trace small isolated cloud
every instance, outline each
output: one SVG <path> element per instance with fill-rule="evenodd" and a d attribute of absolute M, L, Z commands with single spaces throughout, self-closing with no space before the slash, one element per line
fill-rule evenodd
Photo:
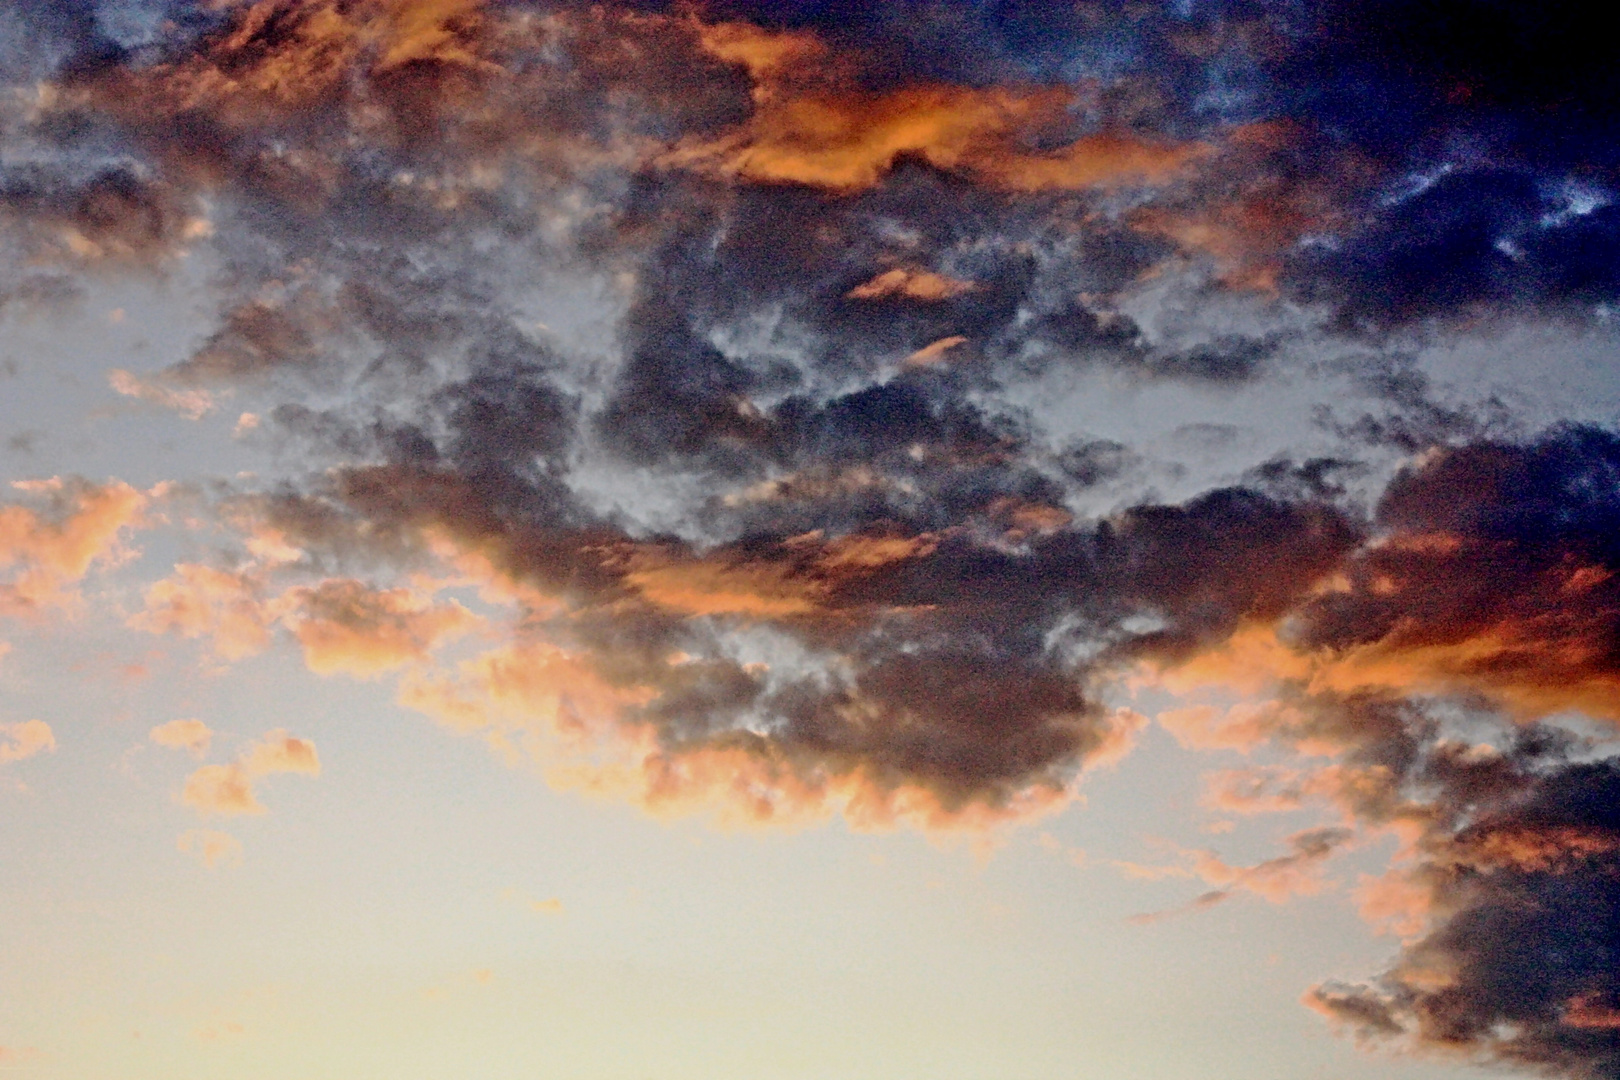
<path fill-rule="evenodd" d="M 253 790 L 251 776 L 240 763 L 205 765 L 188 776 L 181 794 L 181 802 L 202 813 L 228 816 L 265 813 L 265 809 L 258 801 Z"/>
<path fill-rule="evenodd" d="M 289 735 L 284 729 L 276 729 L 266 734 L 261 742 L 253 747 L 243 759 L 244 766 L 254 776 L 285 772 L 319 776 L 320 764 L 313 742 Z"/>
<path fill-rule="evenodd" d="M 261 814 L 266 810 L 258 801 L 253 785 L 255 779 L 268 774 L 288 772 L 319 776 L 320 763 L 313 743 L 290 735 L 281 728 L 266 734 L 261 742 L 249 748 L 235 762 L 202 766 L 187 778 L 180 797 L 182 803 L 202 813 L 226 816 Z"/>
<path fill-rule="evenodd" d="M 240 865 L 243 859 L 243 849 L 239 840 L 229 834 L 215 830 L 193 829 L 181 834 L 177 844 L 178 850 L 199 860 L 210 869 L 223 865 L 231 866 Z"/>
<path fill-rule="evenodd" d="M 4 741 L 0 741 L 0 764 L 23 760 L 44 751 L 55 751 L 56 743 L 52 730 L 44 721 L 33 719 L 21 722 L 0 724 L 0 736 L 4 736 Z"/>
<path fill-rule="evenodd" d="M 845 294 L 847 299 L 872 300 L 900 298 L 926 302 L 945 300 L 972 291 L 975 287 L 973 283 L 952 278 L 930 271 L 896 267 L 881 273 Z"/>
<path fill-rule="evenodd" d="M 906 366 L 926 366 L 942 361 L 951 350 L 967 342 L 967 338 L 960 335 L 951 335 L 937 340 L 919 349 L 908 356 L 905 362 Z"/>
<path fill-rule="evenodd" d="M 149 734 L 151 741 L 160 746 L 188 751 L 199 759 L 205 756 L 213 735 L 212 730 L 202 721 L 195 719 L 178 719 L 153 727 Z"/>
<path fill-rule="evenodd" d="M 109 386 L 120 395 L 131 397 L 172 410 L 189 419 L 196 420 L 213 410 L 216 404 L 213 395 L 202 389 L 179 389 L 166 386 L 154 380 L 143 379 L 126 370 L 114 369 L 108 375 Z"/>

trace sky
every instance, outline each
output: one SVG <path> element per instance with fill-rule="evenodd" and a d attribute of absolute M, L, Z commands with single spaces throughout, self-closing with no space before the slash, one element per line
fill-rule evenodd
<path fill-rule="evenodd" d="M 4 0 L 0 20 L 0 1073 L 44 1080 L 1459 1080 L 1479 1076 L 1620 1080 L 1620 79 L 1608 41 L 1572 12 L 1483 0 L 890 0 Z"/>

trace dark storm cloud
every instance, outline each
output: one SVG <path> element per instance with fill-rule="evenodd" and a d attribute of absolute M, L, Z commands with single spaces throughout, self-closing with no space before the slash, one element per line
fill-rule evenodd
<path fill-rule="evenodd" d="M 1369 1038 L 1394 1038 L 1585 1080 L 1604 1080 L 1620 1071 L 1620 818 L 1620 765 L 1614 760 L 1567 764 L 1555 753 L 1535 756 L 1521 750 L 1512 755 L 1432 762 L 1428 779 L 1443 782 L 1454 804 L 1443 807 L 1422 841 L 1423 860 L 1410 876 L 1421 883 L 1435 916 L 1433 929 L 1405 947 L 1391 970 L 1370 984 L 1329 983 L 1313 990 L 1308 1000 L 1318 1009 Z"/>
<path fill-rule="evenodd" d="M 1591 759 L 1602 744 L 1549 725 L 1511 723 L 1475 697 L 1417 697 L 1382 691 L 1341 694 L 1294 685 L 1267 736 L 1283 744 L 1310 744 L 1318 756 L 1332 746 L 1333 764 L 1298 770 L 1248 770 L 1226 776 L 1216 786 L 1216 804 L 1231 812 L 1297 808 L 1314 799 L 1326 799 L 1359 827 L 1390 828 L 1405 839 L 1405 853 L 1380 880 L 1362 882 L 1363 913 L 1395 923 L 1407 941 L 1387 972 L 1367 982 L 1329 981 L 1308 992 L 1306 1003 L 1369 1042 L 1464 1055 L 1478 1062 L 1530 1067 L 1549 1075 L 1598 1080 L 1614 1076 L 1620 1057 L 1616 965 L 1620 950 L 1620 818 L 1616 818 L 1620 758 Z"/>
<path fill-rule="evenodd" d="M 1459 685 L 1497 694 L 1507 707 L 1533 716 L 1571 706 L 1613 718 L 1612 697 L 1620 666 L 1616 645 L 1620 600 L 1616 587 L 1620 556 L 1620 440 L 1607 430 L 1571 426 L 1525 444 L 1482 442 L 1439 451 L 1399 474 L 1382 495 L 1375 521 L 1387 539 L 1357 554 L 1344 568 L 1344 586 L 1306 604 L 1296 623 L 1301 645 L 1377 666 L 1418 686 Z"/>

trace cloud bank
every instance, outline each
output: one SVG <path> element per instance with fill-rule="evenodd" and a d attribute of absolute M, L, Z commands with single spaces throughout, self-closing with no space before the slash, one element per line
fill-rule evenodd
<path fill-rule="evenodd" d="M 1310 1004 L 1363 1034 L 1595 1079 L 1620 1068 L 1614 756 L 1620 437 L 1609 427 L 1534 401 L 1536 357 L 1498 356 L 1495 385 L 1442 385 L 1435 357 L 1522 326 L 1607 343 L 1618 289 L 1614 64 L 1573 17 L 1470 3 L 900 4 L 611 3 L 355 0 L 98 4 L 14 4 L 2 18 L 0 158 L 0 311 L 71 301 L 80 280 L 206 262 L 213 323 L 196 348 L 154 372 L 111 371 L 111 388 L 196 419 L 234 393 L 261 419 L 238 429 L 286 463 L 274 481 L 228 483 L 213 508 L 234 543 L 148 584 L 133 627 L 202 641 L 233 662 L 289 637 L 317 673 L 395 679 L 401 701 L 573 785 L 665 811 L 706 808 L 752 823 L 843 815 L 855 824 L 979 828 L 1064 807 L 1087 770 L 1124 754 L 1141 720 L 1119 704 L 1132 684 L 1243 694 L 1243 705 L 1190 704 L 1161 720 L 1189 748 L 1274 751 L 1293 763 L 1216 776 L 1208 799 L 1238 813 L 1321 803 L 1343 822 L 1295 834 L 1284 854 L 1245 869 L 1190 852 L 1211 897 L 1309 893 L 1322 862 L 1358 833 L 1396 832 L 1405 845 L 1390 878 L 1367 888 L 1367 910 L 1412 932 L 1388 973 L 1311 991 Z M 31 485 L 0 512 L 0 614 L 70 607 L 89 568 L 114 561 L 148 497 L 123 484 L 65 480 Z M 235 763 L 200 766 L 181 798 L 204 813 L 259 813 L 255 777 L 319 768 L 312 745 L 277 731 Z M 173 722 L 152 739 L 203 754 L 208 734 Z M 238 849 L 198 832 L 181 844 L 211 865 Z"/>

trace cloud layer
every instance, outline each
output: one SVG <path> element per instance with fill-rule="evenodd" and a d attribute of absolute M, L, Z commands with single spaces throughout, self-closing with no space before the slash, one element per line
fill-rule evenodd
<path fill-rule="evenodd" d="M 1244 890 L 1276 901 L 1317 889 L 1322 863 L 1360 836 L 1392 830 L 1406 846 L 1390 876 L 1366 887 L 1370 916 L 1411 931 L 1397 965 L 1373 981 L 1319 986 L 1309 1002 L 1358 1031 L 1594 1079 L 1616 1072 L 1614 772 L 1620 437 L 1535 404 L 1536 358 L 1506 357 L 1500 386 L 1439 386 L 1432 356 L 1525 325 L 1607 344 L 1619 283 L 1612 62 L 1572 17 L 1467 3 L 971 4 L 541 3 L 417 0 L 125 4 L 118 19 L 91 1 L 13 5 L 3 19 L 0 191 L 0 312 L 70 302 L 83 278 L 205 265 L 212 322 L 186 354 L 153 372 L 110 371 L 110 389 L 200 420 L 229 393 L 255 410 L 237 433 L 276 454 L 277 476 L 215 484 L 211 512 L 232 539 L 147 583 L 129 625 L 200 642 L 230 663 L 291 639 L 316 673 L 394 679 L 400 701 L 573 785 L 667 812 L 697 808 L 756 823 L 843 815 L 856 825 L 978 829 L 1066 806 L 1087 770 L 1119 760 L 1143 721 L 1122 702 L 1148 684 L 1189 697 L 1160 721 L 1188 748 L 1272 753 L 1269 763 L 1214 776 L 1208 800 L 1234 813 L 1324 805 L 1339 821 L 1293 834 L 1286 852 L 1246 868 L 1188 851 L 1209 903 Z M 31 484 L 0 511 L 0 615 L 70 609 L 91 567 L 116 563 L 154 493 L 65 479 Z M 180 798 L 205 814 L 262 813 L 252 782 L 271 772 L 319 773 L 313 744 L 276 731 L 232 763 L 200 765 Z M 239 856 L 230 836 L 194 831 L 180 845 L 210 865 Z M 206 755 L 207 726 L 173 720 L 151 739 Z"/>

